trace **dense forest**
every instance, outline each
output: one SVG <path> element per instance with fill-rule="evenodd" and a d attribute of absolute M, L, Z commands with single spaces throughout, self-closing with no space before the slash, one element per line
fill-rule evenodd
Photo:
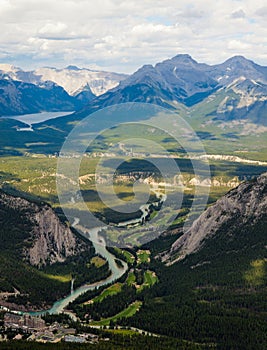
<path fill-rule="evenodd" d="M 172 350 L 176 349 L 183 350 L 197 350 L 206 349 L 203 346 L 196 344 L 189 343 L 180 341 L 176 339 L 166 338 L 158 338 L 146 336 L 138 335 L 135 336 L 119 335 L 108 333 L 107 336 L 110 339 L 107 341 L 103 340 L 96 344 L 85 344 L 65 343 L 65 342 L 54 344 L 49 343 L 45 344 L 36 343 L 31 342 L 15 341 L 5 343 L 1 343 L 1 350 L 71 350 L 123 350 L 127 349 L 132 350 L 138 350 L 142 349 L 147 350 Z"/>
<path fill-rule="evenodd" d="M 267 276 L 266 271 L 267 217 L 266 214 L 257 225 L 248 225 L 241 230 L 233 224 L 229 227 L 224 227 L 211 239 L 207 242 L 202 250 L 189 256 L 185 260 L 168 267 L 154 260 L 152 264 L 159 277 L 159 283 L 151 288 L 142 292 L 143 304 L 142 309 L 131 318 L 120 320 L 120 325 L 129 325 L 176 338 L 189 340 L 201 343 L 217 344 L 219 349 L 242 349 L 260 350 L 264 349 L 267 343 L 267 300 L 266 296 Z M 149 244 L 150 250 L 160 251 L 160 239 Z"/>
<path fill-rule="evenodd" d="M 266 272 L 267 217 L 265 214 L 256 225 L 249 224 L 241 229 L 236 227 L 234 218 L 227 226 L 223 226 L 216 236 L 206 242 L 205 246 L 198 252 L 187 257 L 183 260 L 168 267 L 163 264 L 156 258 L 159 253 L 167 248 L 178 236 L 168 236 L 162 237 L 142 247 L 151 251 L 153 256 L 149 268 L 155 271 L 160 281 L 150 288 L 138 292 L 133 286 L 124 285 L 121 291 L 115 295 L 108 296 L 101 302 L 80 306 L 83 302 L 93 298 L 103 290 L 93 291 L 80 297 L 72 304 L 72 308 L 83 319 L 85 315 L 96 320 L 114 315 L 122 310 L 134 300 L 142 300 L 142 307 L 133 317 L 117 319 L 112 325 L 130 326 L 172 338 L 181 339 L 191 342 L 201 344 L 206 348 L 215 346 L 219 349 L 240 349 L 263 350 L 267 342 L 267 300 L 266 295 L 267 277 Z M 137 272 L 147 268 L 144 264 Z"/>

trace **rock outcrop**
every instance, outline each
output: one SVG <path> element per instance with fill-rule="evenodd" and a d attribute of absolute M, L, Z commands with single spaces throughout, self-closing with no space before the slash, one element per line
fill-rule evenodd
<path fill-rule="evenodd" d="M 38 266 L 64 261 L 67 257 L 78 254 L 80 252 L 86 250 L 86 244 L 76 236 L 67 225 L 63 224 L 50 206 L 46 204 L 38 204 L 27 200 L 23 198 L 10 195 L 0 191 L 0 207 L 7 211 L 10 209 L 20 211 L 27 222 L 27 237 L 25 241 L 21 243 L 22 249 L 22 254 L 25 260 L 29 262 L 31 265 Z"/>
<path fill-rule="evenodd" d="M 229 231 L 233 225 L 241 227 L 247 224 L 253 225 L 257 223 L 263 216 L 267 214 L 267 173 L 264 173 L 255 180 L 242 183 L 236 188 L 230 191 L 213 205 L 208 208 L 193 224 L 191 228 L 176 241 L 173 244 L 170 251 L 166 255 L 163 260 L 167 260 L 174 256 L 178 256 L 175 261 L 183 259 L 187 255 L 197 251 L 204 245 L 206 240 L 216 234 L 223 226 L 225 227 L 229 224 Z"/>

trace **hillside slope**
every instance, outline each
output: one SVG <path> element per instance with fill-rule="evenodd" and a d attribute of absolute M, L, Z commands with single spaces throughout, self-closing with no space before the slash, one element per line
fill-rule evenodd
<path fill-rule="evenodd" d="M 267 173 L 264 173 L 254 181 L 241 183 L 237 188 L 233 189 L 211 206 L 193 223 L 192 227 L 173 244 L 170 253 L 170 257 L 179 252 L 179 259 L 183 258 L 187 255 L 200 250 L 207 240 L 214 236 L 219 231 L 225 227 L 228 227 L 229 232 L 224 239 L 231 239 L 232 235 L 231 232 L 235 229 L 249 224 L 252 226 L 257 224 L 267 213 Z"/>
<path fill-rule="evenodd" d="M 91 244 L 84 241 L 73 233 L 66 225 L 61 222 L 51 207 L 44 203 L 37 203 L 18 197 L 0 191 L 0 238 L 1 242 L 0 249 L 0 305 L 6 305 L 12 303 L 18 304 L 14 308 L 30 308 L 42 305 L 45 306 L 68 293 L 70 289 L 70 284 L 71 274 L 78 262 L 80 263 L 84 260 L 89 261 L 94 254 L 94 250 Z M 85 271 L 81 267 L 82 274 Z"/>
<path fill-rule="evenodd" d="M 25 226 L 24 239 L 21 243 L 21 256 L 32 265 L 45 265 L 64 261 L 67 257 L 75 255 L 86 249 L 85 243 L 77 238 L 69 228 L 61 222 L 54 212 L 51 207 L 46 204 L 40 205 L 19 197 L 15 197 L 0 191 L 0 205 L 2 242 L 1 249 L 5 248 L 4 241 L 8 244 L 14 244 L 14 249 L 17 249 L 15 242 L 15 237 L 9 237 L 7 233 L 3 235 L 3 232 L 8 230 L 9 220 L 12 214 L 18 218 L 17 225 L 21 225 L 22 229 Z M 23 237 L 23 232 L 18 232 L 19 236 Z"/>
<path fill-rule="evenodd" d="M 134 326 L 147 330 L 187 340 L 206 344 L 206 349 L 213 346 L 217 349 L 254 350 L 262 350 L 266 348 L 267 338 L 266 308 L 267 276 L 266 272 L 267 264 L 267 221 L 266 198 L 267 174 L 264 174 L 254 181 L 243 183 L 236 189 L 231 191 L 206 211 L 194 225 L 194 229 L 173 244 L 167 255 L 172 264 L 167 266 L 154 259 L 154 269 L 160 281 L 142 296 L 144 302 L 140 312 L 130 319 L 121 321 L 121 324 Z M 159 256 L 161 251 L 166 249 L 166 240 L 174 239 L 171 235 L 150 243 L 147 247 L 152 250 L 154 256 Z M 196 236 L 196 241 L 193 240 L 193 231 Z M 200 230 L 200 237 L 197 228 Z"/>
<path fill-rule="evenodd" d="M 48 81 L 38 85 L 13 80 L 8 77 L 0 75 L 0 116 L 5 116 L 25 114 L 36 113 L 44 111 L 73 111 L 79 109 L 83 105 L 81 101 L 71 96 L 61 87 Z"/>

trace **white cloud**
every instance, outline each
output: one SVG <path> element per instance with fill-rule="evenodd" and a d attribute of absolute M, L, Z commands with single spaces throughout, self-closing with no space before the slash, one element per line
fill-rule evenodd
<path fill-rule="evenodd" d="M 237 52 L 240 50 L 245 50 L 250 49 L 251 45 L 247 43 L 245 43 L 239 40 L 230 40 L 227 45 L 228 49 L 233 50 Z"/>
<path fill-rule="evenodd" d="M 239 18 L 245 18 L 246 16 L 245 11 L 244 13 L 243 9 L 238 9 L 240 10 L 234 10 L 236 11 L 232 12 L 231 17 L 234 18 L 238 19 Z"/>
<path fill-rule="evenodd" d="M 258 8 L 255 12 L 255 15 L 261 17 L 265 17 L 266 19 L 267 15 L 267 6 L 263 6 L 265 7 Z"/>
<path fill-rule="evenodd" d="M 231 0 L 201 0 L 190 3 L 186 0 L 177 1 L 173 0 L 145 0 L 141 1 L 103 0 L 99 2 L 91 0 L 19 0 L 0 0 L 0 27 L 1 33 L 6 33 L 0 37 L 0 57 L 2 61 L 9 62 L 24 67 L 45 65 L 64 66 L 70 64 L 91 67 L 96 66 L 111 70 L 131 72 L 146 63 L 155 63 L 163 59 L 169 58 L 179 53 L 189 53 L 198 61 L 210 63 L 218 63 L 234 54 L 241 54 L 267 66 L 266 49 L 266 4 L 265 0 L 245 0 L 241 1 Z"/>
<path fill-rule="evenodd" d="M 57 34 L 64 33 L 65 30 L 67 30 L 67 25 L 64 23 L 60 22 L 52 23 L 53 22 L 49 22 L 40 28 L 38 32 L 41 34 Z"/>

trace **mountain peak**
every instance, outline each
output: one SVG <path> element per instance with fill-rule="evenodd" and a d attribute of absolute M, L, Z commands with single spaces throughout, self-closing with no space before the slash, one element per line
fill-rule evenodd
<path fill-rule="evenodd" d="M 217 65 L 211 66 L 210 72 L 213 77 L 222 85 L 228 85 L 232 83 L 238 79 L 243 76 L 247 79 L 254 80 L 254 81 L 266 83 L 267 81 L 267 67 L 261 66 L 246 58 L 244 56 L 238 55 L 239 56 L 234 56 L 228 59 L 224 62 Z"/>
<path fill-rule="evenodd" d="M 225 61 L 225 64 L 234 64 L 247 65 L 254 64 L 252 65 L 256 64 L 251 60 L 250 60 L 245 57 L 241 55 L 238 55 L 234 56 L 230 58 Z"/>
<path fill-rule="evenodd" d="M 236 56 L 232 56 L 232 57 L 228 59 L 228 61 L 232 60 L 233 61 L 245 61 L 243 60 L 247 61 L 248 60 L 245 56 L 241 55 L 234 55 Z"/>
<path fill-rule="evenodd" d="M 82 70 L 80 68 L 74 65 L 70 65 L 68 66 L 64 69 L 76 71 Z"/>
<path fill-rule="evenodd" d="M 144 65 L 136 71 L 139 72 L 137 71 L 149 70 L 153 70 L 154 69 L 153 65 L 149 64 L 146 64 Z"/>
<path fill-rule="evenodd" d="M 164 61 L 157 64 L 156 63 L 156 67 L 163 65 L 167 65 L 165 64 L 172 65 L 188 66 L 192 66 L 201 65 L 196 61 L 188 54 L 179 54 L 170 59 L 164 60 Z"/>
<path fill-rule="evenodd" d="M 171 59 L 171 60 L 180 61 L 178 62 L 185 63 L 192 62 L 197 63 L 189 54 L 178 54 Z"/>

